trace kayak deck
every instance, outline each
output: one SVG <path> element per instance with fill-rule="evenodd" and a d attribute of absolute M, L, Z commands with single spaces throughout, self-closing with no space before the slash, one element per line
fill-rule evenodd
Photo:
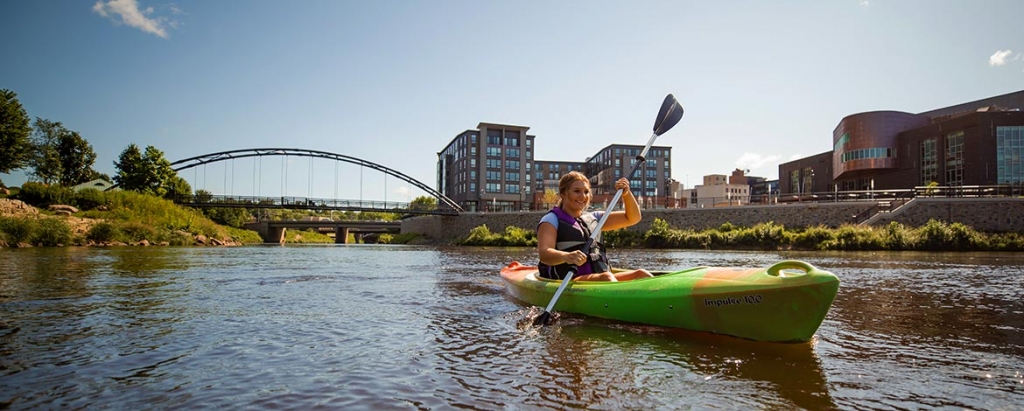
<path fill-rule="evenodd" d="M 553 310 L 583 314 L 608 319 L 725 334 L 761 341 L 795 342 L 809 340 L 823 321 L 838 290 L 839 280 L 834 274 L 817 269 L 804 261 L 786 260 L 765 268 L 699 267 L 660 274 L 650 278 L 621 282 L 574 281 L 565 289 Z M 543 307 L 547 305 L 561 281 L 545 279 L 538 276 L 537 268 L 513 262 L 500 271 L 511 295 L 526 303 Z"/>

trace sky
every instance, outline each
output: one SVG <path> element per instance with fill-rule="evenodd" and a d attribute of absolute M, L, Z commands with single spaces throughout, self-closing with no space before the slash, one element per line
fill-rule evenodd
<path fill-rule="evenodd" d="M 0 2 L 0 38 L 4 39 L 4 56 L 0 64 L 0 87 L 14 91 L 30 117 L 58 121 L 90 142 L 98 155 L 94 169 L 113 176 L 115 159 L 130 144 L 156 147 L 170 162 L 221 151 L 268 147 L 318 150 L 341 154 L 386 166 L 435 188 L 437 155 L 458 133 L 486 122 L 527 126 L 536 137 L 534 159 L 580 162 L 609 144 L 646 144 L 663 97 L 672 92 L 686 110 L 679 124 L 654 142 L 672 148 L 672 177 L 692 188 L 705 175 L 750 169 L 750 175 L 777 179 L 779 163 L 831 150 L 833 129 L 844 116 L 867 111 L 894 110 L 916 113 L 1024 89 L 1024 0 L 873 0 L 733 1 L 471 1 L 467 0 L 299 1 L 40 0 Z M 219 193 L 407 201 L 425 193 L 407 183 L 367 168 L 296 157 L 228 161 L 180 172 L 193 188 Z M 0 176 L 6 185 L 19 185 L 27 179 L 23 172 Z"/>

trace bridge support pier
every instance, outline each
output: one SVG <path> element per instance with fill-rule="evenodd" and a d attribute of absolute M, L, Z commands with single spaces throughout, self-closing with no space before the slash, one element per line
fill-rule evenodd
<path fill-rule="evenodd" d="M 335 234 L 335 244 L 347 244 L 347 240 L 349 233 L 349 228 L 345 227 L 337 227 Z"/>
<path fill-rule="evenodd" d="M 259 234 L 264 243 L 272 243 L 283 244 L 285 240 L 286 227 L 270 227 L 269 221 L 262 221 L 264 222 L 250 223 L 245 223 L 244 228 L 255 231 Z"/>

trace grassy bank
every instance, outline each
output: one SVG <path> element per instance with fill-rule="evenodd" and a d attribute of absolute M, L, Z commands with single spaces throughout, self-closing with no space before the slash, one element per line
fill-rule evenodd
<path fill-rule="evenodd" d="M 620 230 L 603 233 L 603 241 L 610 247 L 695 249 L 718 250 L 726 249 L 773 250 L 818 250 L 965 251 L 1024 251 L 1024 235 L 1016 233 L 983 233 L 961 223 L 949 223 L 933 220 L 920 227 L 912 228 L 894 222 L 882 227 L 845 225 L 837 228 L 821 226 L 793 229 L 769 222 L 749 227 L 741 227 L 726 223 L 714 229 L 698 230 L 672 228 L 663 220 L 656 218 L 647 232 Z M 536 233 L 517 227 L 507 227 L 504 233 L 492 233 L 485 225 L 474 228 L 468 237 L 457 243 L 464 245 L 536 246 Z"/>
<path fill-rule="evenodd" d="M 41 189 L 26 187 L 17 196 L 28 205 L 41 208 L 39 212 L 27 212 L 0 217 L 0 245 L 14 246 L 20 244 L 43 246 L 103 244 L 137 244 L 142 243 L 172 245 L 215 244 L 246 244 L 262 242 L 256 232 L 220 225 L 210 220 L 197 210 L 181 207 L 166 199 L 127 191 L 100 192 L 96 190 L 84 190 L 77 192 L 59 188 L 47 188 Z M 63 213 L 45 211 L 50 204 L 62 204 L 73 205 L 81 210 L 76 213 Z"/>

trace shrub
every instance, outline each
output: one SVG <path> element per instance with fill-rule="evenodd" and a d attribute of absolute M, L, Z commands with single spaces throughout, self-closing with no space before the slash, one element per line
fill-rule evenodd
<path fill-rule="evenodd" d="M 209 208 L 203 210 L 203 214 L 216 223 L 236 228 L 240 228 L 251 219 L 251 215 L 247 209 L 243 208 Z"/>
<path fill-rule="evenodd" d="M 0 240 L 12 245 L 20 243 L 31 243 L 36 227 L 36 220 L 10 217 L 0 217 Z"/>
<path fill-rule="evenodd" d="M 492 241 L 497 236 L 490 231 L 486 224 L 472 228 L 468 237 L 460 243 L 462 244 L 467 245 L 491 245 Z"/>
<path fill-rule="evenodd" d="M 949 230 L 951 245 L 955 250 L 980 250 L 988 248 L 988 242 L 986 238 L 972 228 L 960 222 L 949 224 Z"/>
<path fill-rule="evenodd" d="M 86 188 L 75 193 L 72 203 L 74 205 L 83 211 L 95 209 L 101 205 L 105 204 L 105 198 L 104 193 L 96 189 L 90 188 Z"/>
<path fill-rule="evenodd" d="M 735 230 L 735 234 L 734 240 L 736 245 L 771 247 L 776 248 L 787 243 L 787 238 L 785 234 L 784 226 L 769 222 L 757 224 L 753 227 L 746 229 Z"/>
<path fill-rule="evenodd" d="M 802 249 L 824 250 L 826 244 L 835 241 L 834 231 L 822 225 L 818 225 L 806 229 L 793 235 L 792 240 L 792 244 L 796 247 Z"/>
<path fill-rule="evenodd" d="M 86 239 L 97 243 L 112 242 L 117 240 L 120 234 L 120 231 L 116 225 L 108 222 L 101 222 L 92 226 L 86 234 Z"/>
<path fill-rule="evenodd" d="M 378 236 L 377 243 L 380 244 L 391 244 L 393 240 L 393 235 L 389 233 L 382 233 Z"/>
<path fill-rule="evenodd" d="M 155 230 L 151 227 L 141 223 L 135 222 L 127 222 L 121 226 L 120 230 L 123 234 L 126 242 L 136 242 L 144 240 L 157 241 Z"/>
<path fill-rule="evenodd" d="M 72 233 L 70 226 L 63 219 L 57 218 L 43 218 L 38 223 L 35 239 L 38 243 L 44 246 L 48 246 L 71 245 Z"/>
<path fill-rule="evenodd" d="M 522 228 L 514 226 L 507 226 L 504 233 L 500 238 L 500 245 L 513 246 L 534 246 L 537 244 L 537 240 L 535 232 Z"/>
<path fill-rule="evenodd" d="M 923 250 L 931 250 L 935 251 L 944 250 L 949 250 L 953 235 L 950 231 L 948 225 L 941 221 L 931 219 L 925 225 L 918 228 L 920 239 L 919 248 Z"/>
<path fill-rule="evenodd" d="M 406 233 L 402 233 L 397 235 L 392 238 L 392 244 L 407 244 L 421 235 L 417 233 L 408 232 Z"/>
<path fill-rule="evenodd" d="M 655 218 L 651 225 L 651 227 L 647 232 L 643 234 L 643 244 L 648 247 L 655 248 L 669 248 L 673 246 L 675 237 L 677 237 L 666 221 L 659 218 Z"/>
<path fill-rule="evenodd" d="M 30 205 L 37 207 L 44 208 L 54 204 L 71 204 L 74 197 L 74 192 L 69 188 L 58 186 L 44 184 L 36 182 L 25 182 L 17 195 L 17 199 L 21 200 Z"/>
<path fill-rule="evenodd" d="M 883 229 L 884 245 L 886 249 L 897 251 L 913 249 L 915 245 L 913 232 L 896 221 L 891 222 Z"/>
<path fill-rule="evenodd" d="M 644 233 L 642 233 L 625 229 L 619 229 L 611 231 L 603 232 L 602 231 L 601 238 L 606 247 L 612 248 L 619 247 L 639 247 L 644 245 Z"/>

